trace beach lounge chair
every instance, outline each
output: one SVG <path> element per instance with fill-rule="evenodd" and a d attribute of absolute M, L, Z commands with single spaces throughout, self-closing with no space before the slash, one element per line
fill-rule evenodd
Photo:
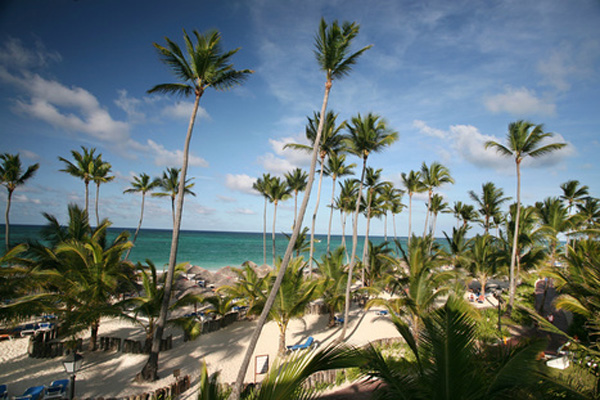
<path fill-rule="evenodd" d="M 43 386 L 34 386 L 36 387 L 31 387 L 29 388 L 20 396 L 13 397 L 13 400 L 41 400 L 42 397 L 44 392 L 45 387 Z"/>
<path fill-rule="evenodd" d="M 67 398 L 67 391 L 69 384 L 69 379 L 63 379 L 61 380 L 55 380 L 46 388 L 44 396 L 44 400 L 53 399 L 63 399 Z"/>
<path fill-rule="evenodd" d="M 37 330 L 42 331 L 50 331 L 53 329 L 54 325 L 54 323 L 46 322 L 42 322 L 41 324 L 40 322 Z"/>
<path fill-rule="evenodd" d="M 344 319 L 343 317 L 335 316 L 334 318 L 334 322 L 337 326 L 337 324 L 342 324 L 344 323 Z"/>
<path fill-rule="evenodd" d="M 20 333 L 21 337 L 23 337 L 27 335 L 34 335 L 38 328 L 38 326 L 37 324 L 33 324 L 29 323 L 31 324 L 27 324 L 21 329 Z"/>
<path fill-rule="evenodd" d="M 314 338 L 311 336 L 309 336 L 306 341 L 306 342 L 299 344 L 287 346 L 287 350 L 289 351 L 293 351 L 307 349 L 311 347 L 315 342 L 314 343 Z"/>
<path fill-rule="evenodd" d="M 7 385 L 3 384 L 1 385 L 0 386 L 0 400 L 7 400 L 8 396 L 8 394 Z"/>
<path fill-rule="evenodd" d="M 378 316 L 386 316 L 390 313 L 386 310 L 378 310 L 377 313 Z"/>

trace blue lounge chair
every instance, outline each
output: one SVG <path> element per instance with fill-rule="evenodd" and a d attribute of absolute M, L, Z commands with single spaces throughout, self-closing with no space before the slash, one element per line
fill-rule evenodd
<path fill-rule="evenodd" d="M 378 310 L 377 313 L 377 315 L 382 316 L 387 316 L 389 314 L 388 310 Z"/>
<path fill-rule="evenodd" d="M 46 390 L 44 396 L 44 400 L 53 399 L 65 399 L 67 396 L 67 391 L 69 384 L 69 379 L 63 379 L 61 380 L 56 380 L 51 382 L 50 386 L 46 387 Z"/>
<path fill-rule="evenodd" d="M 5 400 L 8 398 L 8 394 L 7 385 L 3 384 L 1 385 L 0 386 L 0 400 Z"/>
<path fill-rule="evenodd" d="M 42 397 L 44 392 L 45 387 L 43 386 L 34 386 L 36 387 L 31 387 L 26 390 L 23 394 L 22 396 L 18 396 L 13 398 L 13 400 L 41 400 Z"/>
<path fill-rule="evenodd" d="M 306 349 L 310 348 L 313 344 L 315 339 L 311 336 L 309 336 L 306 341 L 306 342 L 299 344 L 288 346 L 287 347 L 288 351 L 293 351 Z"/>
<path fill-rule="evenodd" d="M 337 326 L 337 324 L 342 324 L 344 323 L 344 319 L 343 317 L 335 316 L 334 318 L 334 322 Z"/>

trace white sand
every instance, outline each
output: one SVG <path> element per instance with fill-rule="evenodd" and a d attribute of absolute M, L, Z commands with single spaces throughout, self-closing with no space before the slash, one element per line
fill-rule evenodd
<path fill-rule="evenodd" d="M 133 379 L 147 360 L 148 355 L 136 355 L 102 351 L 88 352 L 86 346 L 89 333 L 85 335 L 83 356 L 84 362 L 82 370 L 77 374 L 76 387 L 76 398 L 99 397 L 121 397 L 150 391 L 167 385 L 174 381 L 173 370 L 180 369 L 182 375 L 189 374 L 192 378 L 192 384 L 196 384 L 201 360 L 207 361 L 210 374 L 220 370 L 220 382 L 234 383 L 256 322 L 239 321 L 222 330 L 201 336 L 194 341 L 184 343 L 180 331 L 167 329 L 165 336 L 173 332 L 173 349 L 159 354 L 159 381 L 148 384 L 133 383 Z M 30 359 L 27 354 L 28 338 L 19 338 L 0 343 L 0 384 L 8 384 L 9 396 L 21 395 L 29 386 L 48 385 L 54 380 L 67 378 L 62 365 L 62 358 L 46 359 Z M 354 308 L 349 323 L 347 344 L 359 346 L 378 339 L 400 337 L 388 317 L 377 315 L 375 309 L 363 313 Z M 312 336 L 323 346 L 332 343 L 339 335 L 341 327 L 327 328 L 328 316 L 307 315 L 303 319 L 290 322 L 286 337 L 286 345 L 303 342 L 308 336 Z M 99 335 L 140 340 L 144 337 L 142 329 L 124 320 L 102 320 Z M 254 355 L 269 355 L 271 366 L 276 357 L 279 340 L 279 329 L 275 323 L 269 322 L 263 330 Z M 254 382 L 254 357 L 246 374 L 246 382 Z M 185 398 L 195 398 L 197 391 L 193 388 L 185 393 Z"/>

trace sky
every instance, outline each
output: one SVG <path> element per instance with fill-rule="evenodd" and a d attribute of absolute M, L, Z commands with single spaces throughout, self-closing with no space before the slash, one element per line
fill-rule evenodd
<path fill-rule="evenodd" d="M 123 194 L 134 176 L 143 173 L 158 177 L 167 167 L 179 167 L 193 99 L 146 93 L 156 84 L 178 82 L 166 65 L 162 64 L 152 43 L 165 44 L 165 36 L 183 46 L 183 30 L 205 32 L 213 28 L 221 32 L 223 49 L 240 48 L 232 60 L 236 68 L 255 71 L 243 85 L 225 93 L 209 89 L 202 98 L 191 144 L 189 175 L 193 180 L 196 197 L 186 196 L 182 229 L 262 232 L 263 198 L 252 190 L 252 183 L 264 173 L 280 175 L 298 166 L 308 171 L 309 156 L 283 147 L 286 143 L 305 143 L 306 120 L 322 105 L 325 77 L 314 56 L 314 39 L 320 19 L 356 22 L 361 27 L 352 49 L 371 45 L 347 77 L 334 81 L 328 106 L 343 120 L 371 112 L 381 115 L 399 135 L 398 141 L 381 153 L 370 155 L 368 165 L 383 170 L 383 178 L 401 189 L 400 174 L 437 161 L 448 167 L 456 184 L 442 186 L 439 191 L 450 205 L 457 201 L 472 203 L 468 191 L 480 193 L 482 184 L 491 181 L 515 199 L 516 183 L 514 160 L 483 148 L 487 139 L 504 143 L 509 123 L 522 119 L 544 125 L 544 131 L 555 133 L 551 141 L 568 143 L 564 149 L 542 158 L 524 161 L 522 168 L 522 202 L 527 205 L 561 193 L 559 185 L 573 178 L 590 187 L 590 194 L 600 198 L 600 2 L 595 0 L 391 1 L 300 1 L 260 0 L 251 1 L 55 0 L 0 1 L 0 153 L 19 153 L 24 166 L 40 163 L 37 175 L 15 191 L 10 216 L 11 224 L 44 224 L 44 211 L 66 223 L 67 203 L 84 204 L 84 182 L 58 170 L 65 167 L 58 157 L 71 159 L 70 151 L 93 147 L 111 165 L 115 180 L 100 187 L 100 218 L 108 217 L 115 227 L 136 227 L 139 219 L 141 194 Z M 169 199 L 147 197 L 143 227 L 169 229 L 173 225 Z M 327 233 L 332 186 L 330 179 L 324 180 L 316 232 Z M 294 199 L 279 204 L 276 232 L 292 230 Z M 425 218 L 425 195 L 413 197 L 413 231 L 422 232 Z M 438 216 L 437 236 L 452 229 L 456 221 L 450 213 Z M 396 216 L 397 235 L 407 235 L 408 212 Z M 316 199 L 315 185 L 304 224 L 309 226 Z M 370 233 L 383 235 L 384 220 L 374 220 Z M 342 228 L 336 213 L 332 230 L 339 234 Z M 7 196 L 3 190 L 0 207 L 5 208 Z M 274 209 L 268 208 L 268 227 Z M 349 160 L 360 165 L 360 160 L 350 155 Z M 387 233 L 393 231 L 391 218 Z"/>

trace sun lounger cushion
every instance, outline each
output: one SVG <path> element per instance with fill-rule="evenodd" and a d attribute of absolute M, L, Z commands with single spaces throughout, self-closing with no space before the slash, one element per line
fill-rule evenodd
<path fill-rule="evenodd" d="M 305 349 L 309 348 L 313 343 L 314 342 L 314 338 L 311 336 L 309 336 L 306 341 L 305 343 L 293 345 L 291 346 L 287 346 L 287 348 L 289 351 L 293 351 Z"/>
<path fill-rule="evenodd" d="M 46 387 L 46 390 L 44 396 L 44 400 L 53 399 L 57 399 L 66 398 L 66 394 L 69 383 L 69 379 L 61 379 L 63 380 L 58 380 L 51 382 L 50 386 Z"/>
<path fill-rule="evenodd" d="M 7 385 L 3 384 L 1 385 L 0 386 L 0 399 L 3 400 L 7 399 L 8 397 Z"/>
<path fill-rule="evenodd" d="M 15 397 L 14 400 L 40 400 L 44 391 L 45 387 L 43 386 L 34 386 L 36 387 L 31 387 L 26 390 L 23 394 L 22 396 Z"/>

